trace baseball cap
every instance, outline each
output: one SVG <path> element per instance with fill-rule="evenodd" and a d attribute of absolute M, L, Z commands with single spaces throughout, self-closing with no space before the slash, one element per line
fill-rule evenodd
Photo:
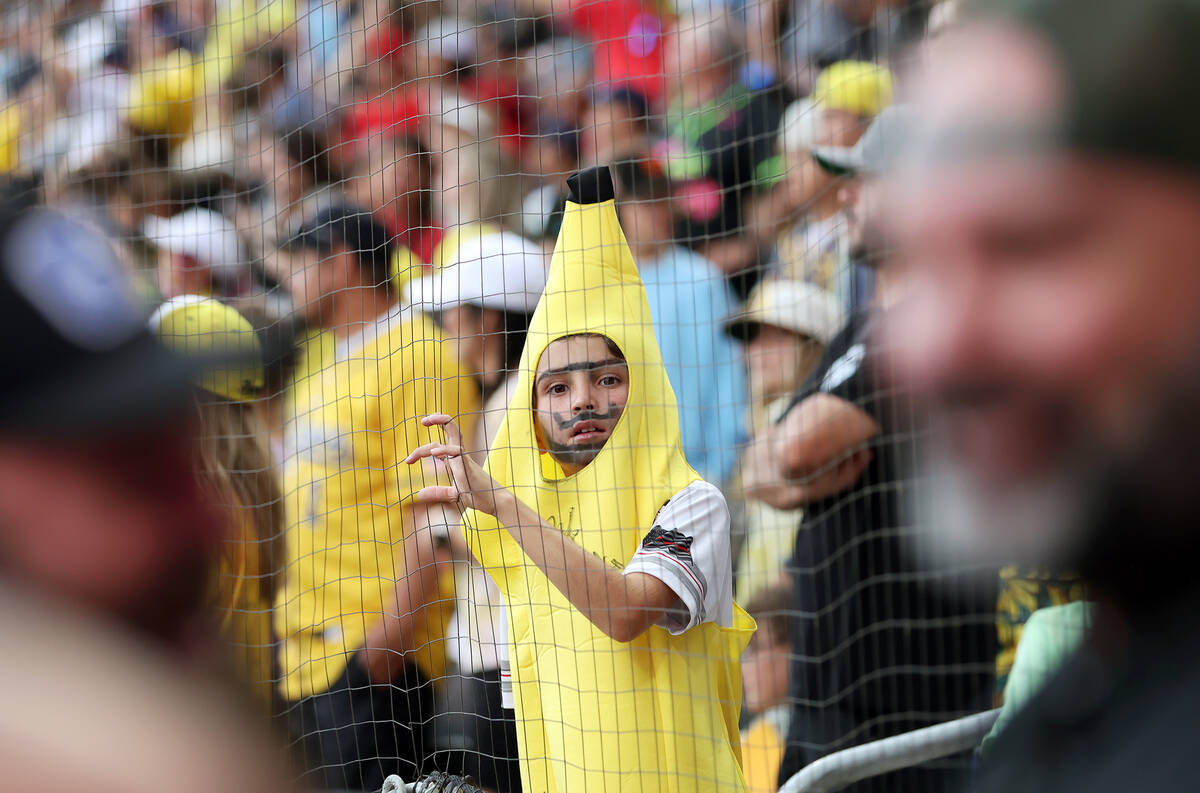
<path fill-rule="evenodd" d="M 183 295 L 167 301 L 152 314 L 148 325 L 169 349 L 179 355 L 197 359 L 208 364 L 196 380 L 196 385 L 208 392 L 231 402 L 247 402 L 256 399 L 263 391 L 265 384 L 265 371 L 262 345 L 251 323 L 233 308 L 211 298 L 197 295 Z"/>
<path fill-rule="evenodd" d="M 197 208 L 188 210 L 166 219 L 151 215 L 143 222 L 143 231 L 146 237 L 158 247 L 169 252 L 192 257 L 210 269 L 217 278 L 234 279 L 246 268 L 247 258 L 245 249 L 235 226 L 224 216 L 211 210 Z"/>
<path fill-rule="evenodd" d="M 336 203 L 318 211 L 312 218 L 302 223 L 296 233 L 282 246 L 285 251 L 314 250 L 325 256 L 338 247 L 344 247 L 355 255 L 362 269 L 372 277 L 376 285 L 391 284 L 394 247 L 387 229 L 368 212 L 351 204 Z"/>
<path fill-rule="evenodd" d="M 873 118 L 892 102 L 893 80 L 889 70 L 877 64 L 864 61 L 839 61 L 825 68 L 817 77 L 809 98 L 823 108 L 849 112 L 861 118 Z"/>
<path fill-rule="evenodd" d="M 1200 167 L 1200 82 L 1194 78 L 1200 68 L 1200 4 L 1191 0 L 992 0 L 975 3 L 966 10 L 965 20 L 996 20 L 1014 24 L 1035 34 L 1054 54 L 1062 71 L 1065 99 L 1060 115 L 1049 129 L 1025 131 L 1017 142 L 1024 146 L 1050 146 L 1126 156 L 1194 169 Z M 966 130 L 975 140 L 986 139 L 981 130 Z M 994 136 L 993 145 L 1012 145 Z"/>
<path fill-rule="evenodd" d="M 909 143 L 915 127 L 914 109 L 910 106 L 897 104 L 885 108 L 871 124 L 856 145 L 852 147 L 817 147 L 810 152 L 813 158 L 825 171 L 838 176 L 850 176 L 860 174 L 877 175 L 894 166 L 900 154 Z"/>
<path fill-rule="evenodd" d="M 178 49 L 147 65 L 131 79 L 128 113 L 128 121 L 134 129 L 144 134 L 169 136 L 179 140 L 192 129 L 195 103 L 202 72 L 188 51 Z"/>
<path fill-rule="evenodd" d="M 6 365 L 0 368 L 0 432 L 5 434 L 74 435 L 120 429 L 157 418 L 165 418 L 190 403 L 193 381 L 206 362 L 174 355 L 159 343 L 145 326 L 146 315 L 134 297 L 129 281 L 107 239 L 94 228 L 62 212 L 45 209 L 16 210 L 0 207 L 0 316 L 5 338 L 21 340 L 6 346 Z"/>
<path fill-rule="evenodd" d="M 742 312 L 724 323 L 725 333 L 739 341 L 746 342 L 753 340 L 762 325 L 772 325 L 827 344 L 844 325 L 843 313 L 838 299 L 827 290 L 805 282 L 793 280 L 767 280 L 755 287 L 748 299 Z"/>
<path fill-rule="evenodd" d="M 510 313 L 533 314 L 546 282 L 549 261 L 539 246 L 512 232 L 502 232 L 479 236 L 463 241 L 447 264 L 434 275 L 412 281 L 408 287 L 409 302 L 432 311 L 440 311 L 463 303 Z"/>

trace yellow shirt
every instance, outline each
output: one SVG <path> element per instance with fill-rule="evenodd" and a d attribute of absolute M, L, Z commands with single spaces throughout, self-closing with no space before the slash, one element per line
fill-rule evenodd
<path fill-rule="evenodd" d="M 778 775 L 785 751 L 786 727 L 781 727 L 780 721 L 787 719 L 787 707 L 785 704 L 782 717 L 779 707 L 760 716 L 750 723 L 742 736 L 743 767 L 746 783 L 747 793 L 775 793 L 778 789 Z"/>
<path fill-rule="evenodd" d="M 498 482 L 591 553 L 620 568 L 631 558 L 664 502 L 698 478 L 683 456 L 676 404 L 655 339 L 644 290 L 610 201 L 597 204 L 568 203 L 546 290 L 531 321 L 515 393 L 487 460 L 487 468 Z M 732 629 L 707 621 L 676 636 L 656 625 L 628 644 L 615 642 L 595 627 L 550 582 L 492 516 L 469 512 L 464 521 L 470 546 L 503 595 L 508 617 L 511 666 L 523 789 L 537 793 L 619 790 L 631 793 L 734 793 L 744 790 L 737 726 L 741 697 L 739 658 L 753 630 L 753 621 L 735 606 Z M 578 333 L 606 334 L 622 351 L 629 365 L 629 400 L 607 444 L 587 467 L 569 478 L 549 455 L 539 453 L 532 413 L 532 374 L 543 351 L 555 338 Z"/>
<path fill-rule="evenodd" d="M 404 574 L 403 539 L 411 527 L 411 494 L 438 480 L 431 465 L 408 466 L 402 462 L 411 450 L 438 437 L 418 423 L 421 417 L 438 411 L 457 416 L 465 428 L 471 427 L 480 402 L 474 381 L 464 374 L 429 316 L 399 307 L 355 339 L 339 341 L 332 361 L 308 387 L 289 425 L 284 480 L 287 533 L 287 565 L 283 589 L 277 602 L 276 629 L 282 641 L 283 696 L 293 701 L 324 691 L 341 676 L 349 659 L 394 600 L 396 580 Z M 444 672 L 443 613 L 436 605 L 420 615 L 413 660 L 432 679 Z"/>

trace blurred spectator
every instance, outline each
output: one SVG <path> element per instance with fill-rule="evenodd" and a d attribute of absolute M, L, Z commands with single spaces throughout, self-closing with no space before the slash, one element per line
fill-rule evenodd
<path fill-rule="evenodd" d="M 618 216 L 644 284 L 664 365 L 678 402 L 683 448 L 687 461 L 709 482 L 724 483 L 732 473 L 741 437 L 740 417 L 745 414 L 747 403 L 745 373 L 736 343 L 722 332 L 721 323 L 734 312 L 736 301 L 720 272 L 700 255 L 672 242 L 672 195 L 669 182 L 644 161 L 626 160 L 612 166 L 618 189 Z"/>
<path fill-rule="evenodd" d="M 791 552 L 799 511 L 777 509 L 761 500 L 771 497 L 762 490 L 784 485 L 776 472 L 777 462 L 769 453 L 775 438 L 774 426 L 789 406 L 792 396 L 821 358 L 826 346 L 843 326 L 843 314 L 833 295 L 803 282 L 771 280 L 758 284 L 741 314 L 725 322 L 725 333 L 743 343 L 750 384 L 750 411 L 747 422 L 753 440 L 743 455 L 732 489 L 740 492 L 743 513 L 740 533 L 745 539 L 736 558 L 735 595 L 739 602 L 748 603 L 758 592 L 778 579 Z"/>
<path fill-rule="evenodd" d="M 1176 0 L 1138 2 L 1039 1 L 979 5 L 935 43 L 914 94 L 931 124 L 913 148 L 919 178 L 902 178 L 903 202 L 893 202 L 891 216 L 911 284 L 911 302 L 894 315 L 888 331 L 906 340 L 891 361 L 932 413 L 930 474 L 921 514 L 936 530 L 931 547 L 952 554 L 1076 569 L 1097 597 L 1095 620 L 1080 650 L 999 734 L 974 787 L 980 791 L 1142 790 L 1181 791 L 1194 787 L 1191 748 L 1198 680 L 1196 478 L 1200 282 L 1194 263 L 1200 244 L 1197 141 L 1192 122 L 1200 96 L 1195 80 L 1200 6 Z"/>
<path fill-rule="evenodd" d="M 785 586 L 775 585 L 762 591 L 746 602 L 746 610 L 759 626 L 742 656 L 743 706 L 753 718 L 741 733 L 743 762 L 747 793 L 776 793 L 779 766 L 783 758 L 791 711 L 788 701 L 791 643 L 789 610 L 791 606 L 790 592 Z"/>
<path fill-rule="evenodd" d="M 203 361 L 207 368 L 197 380 L 196 399 L 200 440 L 194 464 L 213 503 L 226 512 L 228 527 L 216 575 L 215 597 L 221 629 L 231 646 L 237 671 L 269 716 L 275 712 L 272 619 L 277 580 L 282 572 L 284 559 L 282 494 L 267 442 L 266 432 L 256 401 L 265 391 L 264 351 L 252 325 L 233 309 L 210 298 L 188 295 L 166 302 L 151 317 L 151 326 L 171 351 Z M 222 359 L 230 362 L 216 366 L 209 362 Z"/>
<path fill-rule="evenodd" d="M 521 68 L 520 79 L 522 90 L 529 93 L 535 98 L 538 123 L 537 132 L 544 130 L 573 130 L 578 128 L 587 99 L 586 90 L 593 76 L 593 48 L 586 39 L 563 36 L 558 36 L 528 48 L 520 56 Z"/>
<path fill-rule="evenodd" d="M 858 309 L 870 297 L 871 273 L 848 260 L 845 224 L 837 198 L 837 175 L 819 167 L 810 155 L 814 148 L 827 146 L 852 147 L 879 112 L 891 102 L 893 90 L 891 73 L 869 62 L 837 62 L 821 72 L 811 96 L 788 106 L 781 121 L 773 187 L 755 200 L 749 210 L 750 232 L 759 245 L 775 244 L 778 267 L 786 276 L 812 283 L 835 293 L 849 312 Z"/>
<path fill-rule="evenodd" d="M 434 275 L 410 284 L 408 295 L 414 305 L 437 312 L 448 338 L 456 341 L 463 369 L 479 378 L 484 398 L 483 412 L 466 447 L 482 464 L 514 395 L 527 328 L 546 281 L 548 258 L 538 246 L 510 232 L 479 236 L 463 243 L 452 260 Z M 439 767 L 469 775 L 486 788 L 504 793 L 521 789 L 517 757 L 517 727 L 511 711 L 501 707 L 501 661 L 507 658 L 508 638 L 502 622 L 500 596 L 495 584 L 473 559 L 457 533 L 451 536 L 457 543 L 456 589 L 459 601 L 446 636 L 456 675 L 446 681 L 433 732 Z"/>
<path fill-rule="evenodd" d="M 287 280 L 300 310 L 313 325 L 329 329 L 335 341 L 334 359 L 315 376 L 292 420 L 284 475 L 289 541 L 284 587 L 277 602 L 276 626 L 283 643 L 280 658 L 290 731 L 306 752 L 309 772 L 320 784 L 339 789 L 376 790 L 391 772 L 413 779 L 427 751 L 426 734 L 433 707 L 431 682 L 445 674 L 444 631 L 451 601 L 441 591 L 432 527 L 449 525 L 442 510 L 412 503 L 408 495 L 437 479 L 434 468 L 397 467 L 407 450 L 430 440 L 430 432 L 418 424 L 419 417 L 441 410 L 463 416 L 468 428 L 478 407 L 477 392 L 428 316 L 397 303 L 390 276 L 392 247 L 387 230 L 363 210 L 338 204 L 305 222 L 287 247 L 294 259 Z"/>
<path fill-rule="evenodd" d="M 784 79 L 803 95 L 813 87 L 814 77 L 822 69 L 840 60 L 887 60 L 904 40 L 917 32 L 919 12 L 924 4 L 901 0 L 777 0 L 776 7 L 784 6 L 786 19 L 779 41 Z"/>
<path fill-rule="evenodd" d="M 159 288 L 165 298 L 194 294 L 231 297 L 244 293 L 248 287 L 249 275 L 245 247 L 233 224 L 222 215 L 207 209 L 191 209 L 167 219 L 151 216 L 145 219 L 144 234 L 160 249 Z"/>
<path fill-rule="evenodd" d="M 515 196 L 507 189 L 509 168 L 496 135 L 496 121 L 485 109 L 457 94 L 445 94 L 435 100 L 430 109 L 424 134 L 429 143 L 433 156 L 433 193 L 434 215 L 445 229 L 497 222 L 505 216 Z"/>
<path fill-rule="evenodd" d="M 14 213 L 6 208 L 0 213 L 1 297 L 5 320 L 21 339 L 0 393 L 4 426 L 0 440 L 0 550 L 10 582 L 85 610 L 185 652 L 207 652 L 202 621 L 207 574 L 225 529 L 219 514 L 193 475 L 196 433 L 189 400 L 196 364 L 167 354 L 148 331 L 108 242 L 86 227 L 49 209 Z"/>
<path fill-rule="evenodd" d="M 285 143 L 269 132 L 247 138 L 245 143 L 237 148 L 235 163 L 241 185 L 233 215 L 242 238 L 254 244 L 260 257 L 272 250 L 290 229 L 289 221 L 300 205 L 305 193 L 313 187 L 306 177 L 308 173 L 293 157 Z"/>
<path fill-rule="evenodd" d="M 655 146 L 656 157 L 666 163 L 668 176 L 678 184 L 676 202 L 682 219 L 675 232 L 681 241 L 705 256 L 730 278 L 739 295 L 746 295 L 758 279 L 759 245 L 744 235 L 745 207 L 757 188 L 770 182 L 769 164 L 783 105 L 777 90 L 751 91 L 735 80 L 743 50 L 729 19 L 682 18 L 673 25 L 666 44 L 666 78 L 671 88 L 671 102 L 666 116 L 668 138 Z"/>
<path fill-rule="evenodd" d="M 856 144 L 873 119 L 890 104 L 893 91 L 891 75 L 887 70 L 870 63 L 840 62 L 830 66 L 819 75 L 812 97 L 819 110 L 814 148 L 829 146 L 847 148 Z M 837 214 L 828 214 L 833 206 L 819 200 L 809 221 L 791 233 L 800 235 L 805 245 L 803 257 L 789 264 L 793 268 L 800 265 L 802 277 L 835 292 L 849 312 L 865 306 L 871 295 L 873 275 L 870 269 L 850 259 L 846 241 L 845 219 Z M 818 179 L 813 186 L 827 195 L 836 192 L 828 190 L 828 181 Z M 830 261 L 836 262 L 833 280 L 827 281 Z M 830 176 L 838 176 L 838 169 L 823 169 Z"/>
<path fill-rule="evenodd" d="M 432 173 L 432 158 L 415 135 L 385 134 L 367 139 L 354 165 L 346 192 L 360 205 L 370 210 L 387 229 L 395 244 L 403 245 L 414 253 L 422 263 L 431 263 L 435 249 L 442 239 L 443 229 L 435 224 L 433 200 L 430 184 Z"/>
<path fill-rule="evenodd" d="M 619 154 L 647 148 L 650 123 L 650 112 L 647 98 L 636 89 L 628 86 L 606 87 L 598 86 L 591 92 L 591 100 L 582 117 L 579 140 L 581 163 L 586 167 L 614 162 Z"/>
<path fill-rule="evenodd" d="M 904 389 L 884 387 L 879 368 L 888 341 L 878 333 L 878 321 L 903 300 L 905 283 L 889 265 L 880 211 L 884 177 L 915 124 L 912 109 L 896 106 L 883 112 L 854 149 L 827 148 L 813 152 L 823 166 L 854 175 L 841 186 L 852 257 L 877 270 L 878 283 L 869 314 L 856 314 L 829 344 L 820 363 L 800 388 L 776 430 L 774 455 L 786 484 L 768 502 L 779 508 L 805 507 L 789 568 L 796 614 L 792 678 L 794 708 L 779 782 L 833 750 L 900 733 L 986 708 L 990 701 L 995 642 L 993 623 L 995 593 L 969 590 L 962 569 L 921 566 L 907 545 L 920 535 L 906 509 L 921 425 Z M 961 783 L 963 766 L 945 765 L 895 771 L 852 786 L 852 791 L 946 791 Z"/>

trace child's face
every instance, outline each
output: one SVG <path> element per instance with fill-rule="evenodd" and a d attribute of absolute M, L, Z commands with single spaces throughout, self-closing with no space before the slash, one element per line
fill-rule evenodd
<path fill-rule="evenodd" d="M 764 619 L 760 628 L 753 636 L 743 656 L 741 665 L 743 681 L 744 703 L 748 711 L 755 714 L 763 712 L 787 700 L 789 684 L 790 650 L 786 637 L 776 636 Z"/>
<path fill-rule="evenodd" d="M 540 433 L 547 449 L 568 474 L 573 474 L 592 461 L 610 437 L 625 407 L 629 390 L 628 368 L 624 359 L 612 351 L 605 337 L 597 335 L 575 335 L 556 340 L 547 347 L 539 362 L 534 385 L 534 409 Z"/>

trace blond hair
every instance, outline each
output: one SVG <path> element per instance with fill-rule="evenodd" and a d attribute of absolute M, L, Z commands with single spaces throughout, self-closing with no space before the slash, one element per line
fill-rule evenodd
<path fill-rule="evenodd" d="M 256 575 L 261 596 L 269 602 L 274 598 L 284 556 L 283 540 L 284 523 L 281 487 L 272 463 L 265 424 L 253 402 L 225 402 L 202 393 L 197 396 L 200 421 L 199 476 L 216 503 L 228 511 L 231 527 L 253 527 L 253 537 L 242 538 L 258 542 L 260 571 L 245 571 L 243 558 L 233 569 L 243 569 L 239 579 L 247 575 Z"/>

